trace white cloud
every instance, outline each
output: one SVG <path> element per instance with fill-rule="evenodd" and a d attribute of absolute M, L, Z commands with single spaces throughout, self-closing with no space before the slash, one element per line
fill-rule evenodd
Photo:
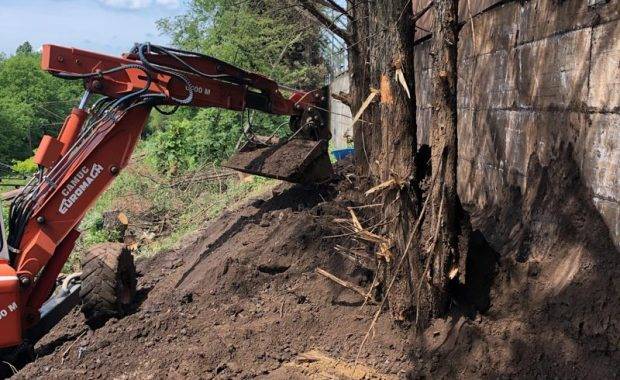
<path fill-rule="evenodd" d="M 158 5 L 164 6 L 170 8 L 176 9 L 176 8 L 180 7 L 180 0 L 155 0 L 155 3 Z"/>
<path fill-rule="evenodd" d="M 106 6 L 119 9 L 136 10 L 148 8 L 152 6 L 157 6 L 164 7 L 172 9 L 177 9 L 180 5 L 180 0 L 99 0 L 100 3 Z"/>
<path fill-rule="evenodd" d="M 145 8 L 149 6 L 152 0 L 99 0 L 102 4 L 110 7 L 124 9 L 133 9 L 131 10 L 141 9 Z"/>

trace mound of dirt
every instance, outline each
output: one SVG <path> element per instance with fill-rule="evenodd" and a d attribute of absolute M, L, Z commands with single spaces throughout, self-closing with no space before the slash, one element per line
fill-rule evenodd
<path fill-rule="evenodd" d="M 478 240 L 484 235 L 496 253 L 490 256 L 481 250 L 470 252 L 467 267 L 478 268 L 473 277 L 484 278 L 479 272 L 490 274 L 490 307 L 482 316 L 462 315 L 467 308 L 457 307 L 450 319 L 437 321 L 414 345 L 415 370 L 410 377 L 425 375 L 435 378 L 585 378 L 610 379 L 620 377 L 620 254 L 614 246 L 607 227 L 594 206 L 591 195 L 581 181 L 578 166 L 573 160 L 570 145 L 547 166 L 542 166 L 535 155 L 530 158 L 527 176 L 527 190 L 522 195 L 518 188 L 507 189 L 500 207 L 474 212 L 473 224 L 478 230 Z"/>
<path fill-rule="evenodd" d="M 254 199 L 226 211 L 223 215 L 181 242 L 179 248 L 139 262 L 139 302 L 134 313 L 120 320 L 112 320 L 99 330 L 91 331 L 84 327 L 83 318 L 77 310 L 52 331 L 37 347 L 38 359 L 19 372 L 16 378 L 50 377 L 129 378 L 253 378 L 259 376 L 282 378 L 317 376 L 332 376 L 354 378 L 393 378 L 401 376 L 409 369 L 405 332 L 394 327 L 388 317 L 381 318 L 377 326 L 378 335 L 364 348 L 357 367 L 353 365 L 361 342 L 375 311 L 375 305 L 362 306 L 362 297 L 316 274 L 315 269 L 319 267 L 362 286 L 368 286 L 372 279 L 358 274 L 354 265 L 333 251 L 338 238 L 324 238 L 339 233 L 333 221 L 337 217 L 349 217 L 344 204 L 351 204 L 336 195 L 356 192 L 355 188 L 309 187 L 284 185 L 262 198 Z"/>
<path fill-rule="evenodd" d="M 361 185 L 344 177 L 338 184 L 324 187 L 282 186 L 272 193 L 229 209 L 222 216 L 181 241 L 179 248 L 139 262 L 140 279 L 139 302 L 134 313 L 121 320 L 113 320 L 97 331 L 88 331 L 78 310 L 64 320 L 37 348 L 38 358 L 15 377 L 90 378 L 304 378 L 538 378 L 617 378 L 620 374 L 620 287 L 620 256 L 581 179 L 569 148 L 547 166 L 542 166 L 535 155 L 530 159 L 527 190 L 508 189 L 499 207 L 472 211 L 472 249 L 468 256 L 465 286 L 454 289 L 455 300 L 450 317 L 437 320 L 417 337 L 393 323 L 388 312 L 381 316 L 356 365 L 357 353 L 377 306 L 363 303 L 359 295 L 315 274 L 318 267 L 368 290 L 374 274 L 362 270 L 336 252 L 335 246 L 351 241 L 335 221 L 350 217 L 346 207 L 365 203 Z M 340 174 L 352 171 L 348 167 L 338 167 Z M 359 210 L 360 219 L 372 218 Z"/>

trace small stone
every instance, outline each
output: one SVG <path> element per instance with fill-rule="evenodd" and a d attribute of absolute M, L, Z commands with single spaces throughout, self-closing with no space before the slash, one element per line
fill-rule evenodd
<path fill-rule="evenodd" d="M 227 368 L 227 364 L 226 363 L 222 363 L 218 365 L 216 369 L 216 373 L 218 373 L 218 374 L 225 370 Z"/>
<path fill-rule="evenodd" d="M 531 277 L 536 277 L 538 276 L 540 271 L 539 264 L 536 262 L 530 262 L 528 266 L 528 276 Z"/>

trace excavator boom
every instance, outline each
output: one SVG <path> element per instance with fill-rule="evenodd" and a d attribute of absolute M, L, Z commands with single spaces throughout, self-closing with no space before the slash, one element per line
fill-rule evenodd
<path fill-rule="evenodd" d="M 325 102 L 327 97 L 323 91 L 295 92 L 289 97 L 283 96 L 277 83 L 263 76 L 245 71 L 208 56 L 142 43 L 120 58 L 66 47 L 43 45 L 41 68 L 60 78 L 83 81 L 86 90 L 80 105 L 71 111 L 57 137 L 44 136 L 35 156 L 39 171 L 11 203 L 8 240 L 4 241 L 5 233 L 3 225 L 0 260 L 0 348 L 17 346 L 25 337 L 35 341 L 48 331 L 76 302 L 76 287 L 65 287 L 58 298 L 50 299 L 58 277 L 80 234 L 77 228 L 87 211 L 127 164 L 144 128 L 151 110 L 160 106 L 214 107 L 238 111 L 253 109 L 271 114 L 289 116 L 293 137 L 276 143 L 244 132 L 248 138 L 237 156 L 232 157 L 227 166 L 246 172 L 301 183 L 321 182 L 330 178 L 332 170 L 327 153 L 327 144 L 331 136 L 327 123 Z M 93 94 L 101 95 L 91 106 L 87 107 Z"/>

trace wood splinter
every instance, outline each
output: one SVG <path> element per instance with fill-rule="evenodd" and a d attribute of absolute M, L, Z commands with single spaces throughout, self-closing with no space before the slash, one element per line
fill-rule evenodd
<path fill-rule="evenodd" d="M 320 268 L 316 268 L 316 272 L 321 275 L 342 286 L 353 291 L 358 294 L 368 303 L 374 304 L 374 301 L 368 297 L 368 292 L 363 288 L 347 281 L 343 280 L 324 270 Z"/>

